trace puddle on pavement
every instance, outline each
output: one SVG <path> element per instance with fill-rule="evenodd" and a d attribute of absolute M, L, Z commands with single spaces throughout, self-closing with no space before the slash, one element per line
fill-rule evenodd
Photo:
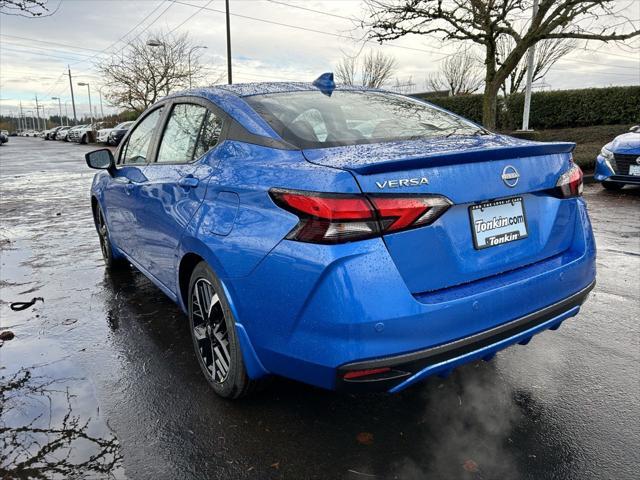
<path fill-rule="evenodd" d="M 48 478 L 55 479 L 78 478 L 125 478 L 119 442 L 101 413 L 94 386 L 82 365 L 74 356 L 87 349 L 82 343 L 90 345 L 90 336 L 83 334 L 75 345 L 66 341 L 88 316 L 81 314 L 89 304 L 82 296 L 78 302 L 69 301 L 69 290 L 89 290 L 81 284 L 67 285 L 57 268 L 51 268 L 54 262 L 47 262 L 47 249 L 43 248 L 50 239 L 41 239 L 39 244 L 22 240 L 33 226 L 3 228 L 0 250 L 0 331 L 12 331 L 15 338 L 0 343 L 0 477 L 5 478 Z M 28 302 L 34 297 L 44 297 L 44 302 L 38 301 L 21 312 L 10 309 L 11 302 Z M 79 270 L 95 270 L 95 259 L 85 259 L 78 264 Z M 74 271 L 74 275 L 81 282 L 83 275 Z"/>

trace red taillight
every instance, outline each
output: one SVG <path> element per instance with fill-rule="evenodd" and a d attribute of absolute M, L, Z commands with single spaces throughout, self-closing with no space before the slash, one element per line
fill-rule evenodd
<path fill-rule="evenodd" d="M 583 189 L 583 172 L 577 164 L 572 164 L 571 168 L 563 174 L 560 177 L 556 185 L 554 192 L 559 198 L 567 198 L 576 197 L 582 195 Z"/>
<path fill-rule="evenodd" d="M 397 197 L 378 196 L 370 198 L 378 213 L 384 231 L 390 232 L 432 223 L 436 219 L 450 207 L 451 203 L 446 197 L 436 196 L 409 196 Z"/>
<path fill-rule="evenodd" d="M 340 194 L 331 194 L 273 189 L 269 192 L 277 205 L 297 215 L 300 221 L 287 237 L 294 240 L 317 243 L 338 243 L 368 238 L 389 232 L 393 232 L 433 223 L 452 203 L 444 197 L 435 195 L 425 196 L 372 196 Z"/>

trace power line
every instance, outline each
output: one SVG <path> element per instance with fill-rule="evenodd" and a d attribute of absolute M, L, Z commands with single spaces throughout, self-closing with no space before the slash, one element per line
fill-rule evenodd
<path fill-rule="evenodd" d="M 85 47 L 80 47 L 68 44 L 50 41 L 47 41 L 31 38 L 0 33 L 0 36 L 13 38 L 15 39 L 38 43 L 43 43 L 49 45 L 55 45 L 73 49 L 90 51 L 95 52 L 101 52 L 101 50 L 94 49 Z"/>
<path fill-rule="evenodd" d="M 4 47 L 1 49 L 17 53 L 25 53 L 53 58 L 65 60 L 78 60 L 78 58 L 76 57 L 68 57 L 55 55 L 46 53 L 42 53 L 28 50 L 23 50 Z"/>
<path fill-rule="evenodd" d="M 284 23 L 250 16 L 236 13 L 231 13 L 232 16 L 284 27 L 294 29 L 305 31 L 322 35 L 354 41 L 355 39 L 349 36 L 336 33 L 323 31 Z M 363 40 L 364 43 L 373 44 L 380 47 L 388 47 L 441 55 L 439 51 L 389 44 L 382 45 L 370 40 Z M 200 6 L 179 0 L 175 0 L 174 3 L 189 6 L 195 8 L 200 8 Z M 226 13 L 222 10 L 218 10 L 207 6 L 206 10 L 218 13 Z M 455 55 L 455 53 L 444 55 L 436 60 L 437 61 Z"/>
<path fill-rule="evenodd" d="M 205 5 L 201 7 L 192 14 L 185 19 L 185 20 L 175 27 L 168 32 L 170 34 L 181 27 L 182 26 L 192 18 L 199 13 L 205 8 L 209 6 L 213 1 L 214 0 L 209 0 Z"/>
<path fill-rule="evenodd" d="M 105 48 L 100 51 L 100 53 L 95 54 L 91 59 L 103 54 L 107 54 L 107 51 L 116 45 L 125 38 L 132 32 L 141 25 L 159 9 L 166 0 L 161 0 L 147 15 L 123 35 L 114 42 Z M 137 38 L 147 29 L 159 19 L 174 3 L 169 3 L 169 5 L 146 27 L 134 37 L 129 41 L 131 41 Z"/>
<path fill-rule="evenodd" d="M 344 19 L 353 22 L 355 19 L 345 16 L 331 13 L 322 11 L 287 3 L 277 0 L 264 0 L 270 3 L 278 4 L 292 8 L 306 11 L 336 18 Z"/>

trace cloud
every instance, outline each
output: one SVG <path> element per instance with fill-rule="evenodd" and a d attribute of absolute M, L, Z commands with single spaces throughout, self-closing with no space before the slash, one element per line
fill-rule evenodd
<path fill-rule="evenodd" d="M 195 43 L 209 47 L 203 53 L 203 60 L 214 70 L 224 70 L 226 66 L 226 42 L 224 14 L 203 10 L 191 17 L 198 8 L 182 4 L 154 1 L 130 1 L 72 2 L 62 2 L 57 13 L 51 17 L 32 19 L 0 15 L 1 38 L 0 86 L 1 108 L 3 112 L 17 107 L 17 101 L 32 102 L 35 94 L 47 101 L 52 95 L 70 99 L 68 80 L 63 74 L 69 63 L 76 78 L 100 84 L 93 63 L 103 49 L 113 52 L 123 47 L 127 39 L 158 29 L 171 30 L 186 22 L 175 32 L 188 32 Z M 231 17 L 234 82 L 277 80 L 310 80 L 323 72 L 333 70 L 343 53 L 359 48 L 359 44 L 343 36 L 363 37 L 363 33 L 349 20 L 260 0 L 231 3 L 232 13 L 240 15 Z M 640 83 L 640 75 L 632 51 L 613 45 L 603 45 L 600 52 L 586 51 L 576 52 L 558 64 L 545 79 L 544 88 L 566 88 Z M 442 44 L 438 39 L 413 36 L 400 39 L 387 46 L 366 45 L 372 48 L 380 48 L 397 58 L 399 67 L 398 76 L 402 79 L 412 77 L 417 89 L 421 89 L 428 74 L 437 71 L 443 55 L 456 53 L 458 45 Z M 309 1 L 285 0 L 295 5 L 345 17 L 360 17 L 363 13 L 361 1 Z M 638 18 L 640 10 L 638 3 L 628 8 L 630 17 Z M 299 27 L 293 28 L 277 24 L 260 22 L 246 17 L 251 17 Z M 78 92 L 78 103 L 87 104 L 83 92 Z M 199 7 L 207 4 L 197 0 L 185 0 Z M 208 5 L 218 10 L 224 8 L 218 1 Z M 622 6 L 630 4 L 620 0 Z"/>

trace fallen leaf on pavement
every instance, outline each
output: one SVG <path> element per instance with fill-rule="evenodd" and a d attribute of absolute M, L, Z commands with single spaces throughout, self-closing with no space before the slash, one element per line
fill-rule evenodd
<path fill-rule="evenodd" d="M 463 467 L 465 471 L 473 473 L 478 472 L 478 466 L 476 462 L 470 459 L 468 459 L 463 463 Z"/>
<path fill-rule="evenodd" d="M 374 436 L 372 433 L 368 432 L 361 432 L 357 434 L 356 438 L 358 442 L 359 443 L 363 445 L 372 445 L 374 442 Z"/>

